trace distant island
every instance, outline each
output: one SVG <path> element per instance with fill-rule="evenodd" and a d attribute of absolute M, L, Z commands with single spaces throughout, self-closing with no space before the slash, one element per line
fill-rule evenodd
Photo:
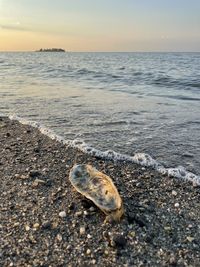
<path fill-rule="evenodd" d="M 65 52 L 65 50 L 60 48 L 56 48 L 44 49 L 41 48 L 40 50 L 36 50 L 36 52 Z"/>

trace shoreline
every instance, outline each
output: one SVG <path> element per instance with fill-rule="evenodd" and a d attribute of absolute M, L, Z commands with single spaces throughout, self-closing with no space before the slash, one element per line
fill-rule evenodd
<path fill-rule="evenodd" d="M 89 145 L 83 141 L 70 140 L 66 140 L 62 137 L 53 132 L 48 128 L 35 121 L 30 121 L 15 115 L 10 115 L 8 119 L 15 120 L 24 125 L 28 125 L 39 130 L 42 134 L 46 135 L 52 139 L 62 143 L 63 144 L 74 148 L 80 150 L 85 154 L 105 160 L 111 160 L 119 162 L 120 161 L 126 161 L 128 165 L 128 163 L 135 163 L 142 166 L 149 168 L 149 167 L 160 173 L 161 175 L 165 175 L 182 180 L 191 182 L 195 186 L 200 186 L 200 176 L 194 173 L 189 171 L 182 166 L 174 167 L 166 167 L 160 163 L 160 162 L 153 158 L 149 154 L 143 153 L 136 153 L 132 156 L 125 154 L 118 153 L 113 150 L 102 151 L 93 147 Z"/>
<path fill-rule="evenodd" d="M 23 125 L 18 122 L 4 117 L 0 117 L 0 152 L 1 202 L 0 207 L 1 213 L 0 230 L 2 242 L 0 242 L 0 266 L 121 266 L 200 266 L 200 205 L 198 199 L 200 191 L 200 187 L 193 187 L 192 183 L 163 175 L 149 168 L 143 167 L 134 163 L 116 162 L 101 159 L 94 156 L 87 155 L 75 148 L 69 147 L 44 135 L 37 129 L 29 125 Z M 76 159 L 76 163 L 86 163 L 92 165 L 112 178 L 122 197 L 125 208 L 125 216 L 119 224 L 103 224 L 105 217 L 103 213 L 73 189 L 68 179 L 69 172 Z M 61 216 L 60 212 L 66 216 Z"/>

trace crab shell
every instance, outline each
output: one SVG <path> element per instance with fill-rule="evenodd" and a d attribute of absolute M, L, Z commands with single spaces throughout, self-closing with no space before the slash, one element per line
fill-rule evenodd
<path fill-rule="evenodd" d="M 119 221 L 122 216 L 124 212 L 122 201 L 117 189 L 112 181 L 110 177 L 100 172 L 90 165 L 83 164 L 79 165 L 76 165 L 71 169 L 69 177 L 70 181 L 77 191 L 95 203 L 95 205 L 99 207 L 107 216 L 105 221 Z"/>

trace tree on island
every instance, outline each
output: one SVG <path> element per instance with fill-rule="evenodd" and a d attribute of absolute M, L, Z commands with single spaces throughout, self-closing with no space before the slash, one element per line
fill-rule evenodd
<path fill-rule="evenodd" d="M 48 49 L 50 48 L 46 49 L 42 49 L 41 47 L 41 49 L 36 51 L 37 52 L 65 52 L 65 50 L 60 48 L 52 48 Z"/>

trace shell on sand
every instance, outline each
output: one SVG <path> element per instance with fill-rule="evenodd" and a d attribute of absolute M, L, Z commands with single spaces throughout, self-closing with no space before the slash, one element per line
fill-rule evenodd
<path fill-rule="evenodd" d="M 107 215 L 107 219 L 119 220 L 123 214 L 123 207 L 121 198 L 115 186 L 110 177 L 100 172 L 90 165 L 84 164 L 79 164 L 81 165 L 76 165 L 71 169 L 69 177 L 70 181 L 77 191 L 84 195 L 87 198 L 91 200 Z"/>

